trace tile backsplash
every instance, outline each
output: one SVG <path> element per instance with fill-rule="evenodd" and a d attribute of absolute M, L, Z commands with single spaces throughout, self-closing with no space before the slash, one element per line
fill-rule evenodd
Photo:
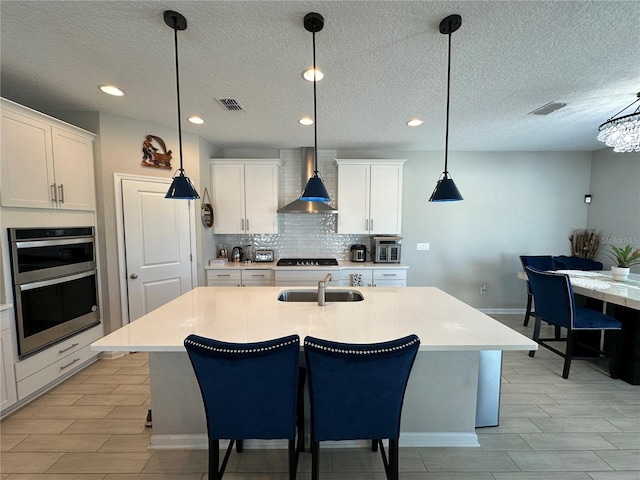
<path fill-rule="evenodd" d="M 275 258 L 286 257 L 334 257 L 340 260 L 348 260 L 350 245 L 364 243 L 369 249 L 370 240 L 368 236 L 336 234 L 336 214 L 278 214 L 279 234 L 233 235 L 214 235 L 215 245 L 226 245 L 229 251 L 235 246 L 245 247 L 250 244 L 253 249 L 273 249 Z M 280 150 L 281 163 L 279 183 L 280 187 L 279 197 L 279 205 L 283 206 L 299 197 L 302 190 L 301 167 L 301 149 Z M 330 204 L 336 208 L 337 182 L 337 167 L 334 161 L 337 151 L 327 150 L 318 150 L 318 169 L 331 199 Z M 209 259 L 216 256 L 217 252 L 210 252 Z"/>

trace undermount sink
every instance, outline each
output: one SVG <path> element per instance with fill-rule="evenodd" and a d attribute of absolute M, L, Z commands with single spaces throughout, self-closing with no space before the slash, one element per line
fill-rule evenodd
<path fill-rule="evenodd" d="M 285 290 L 281 292 L 277 298 L 279 301 L 288 302 L 318 302 L 318 292 L 315 290 Z M 356 302 L 364 300 L 363 296 L 359 291 L 353 290 L 327 290 L 325 293 L 325 302 Z"/>

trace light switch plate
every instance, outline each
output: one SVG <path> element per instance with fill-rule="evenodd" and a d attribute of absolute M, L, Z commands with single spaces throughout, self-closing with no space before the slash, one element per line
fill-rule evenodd
<path fill-rule="evenodd" d="M 425 251 L 430 249 L 430 244 L 428 243 L 417 243 L 417 250 L 421 250 Z"/>

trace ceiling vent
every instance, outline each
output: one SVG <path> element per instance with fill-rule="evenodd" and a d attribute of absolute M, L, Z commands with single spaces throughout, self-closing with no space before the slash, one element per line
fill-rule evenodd
<path fill-rule="evenodd" d="M 225 109 L 229 111 L 246 111 L 244 107 L 240 103 L 237 99 L 228 97 L 215 98 L 221 105 Z"/>
<path fill-rule="evenodd" d="M 535 115 L 547 115 L 566 106 L 568 104 L 561 102 L 550 102 L 528 113 Z"/>

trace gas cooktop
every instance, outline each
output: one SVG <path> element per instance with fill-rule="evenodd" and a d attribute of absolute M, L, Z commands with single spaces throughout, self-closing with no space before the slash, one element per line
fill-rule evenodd
<path fill-rule="evenodd" d="M 278 260 L 276 265 L 279 266 L 338 266 L 338 261 L 334 258 L 282 258 Z"/>

